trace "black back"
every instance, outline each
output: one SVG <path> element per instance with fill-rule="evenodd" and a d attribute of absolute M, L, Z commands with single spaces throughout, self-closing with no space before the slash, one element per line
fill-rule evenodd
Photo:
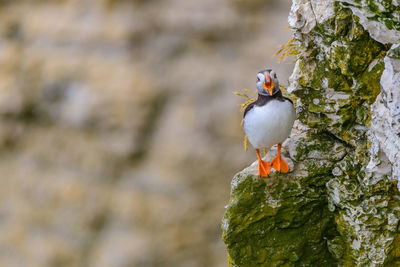
<path fill-rule="evenodd" d="M 287 100 L 290 101 L 293 105 L 293 101 L 290 99 L 282 96 L 282 94 L 280 90 L 271 96 L 269 95 L 262 95 L 258 94 L 258 99 L 253 102 L 249 104 L 246 108 L 244 112 L 244 116 L 242 117 L 245 117 L 247 112 L 251 110 L 254 106 L 263 106 L 267 104 L 270 101 L 275 99 L 281 102 L 283 102 Z"/>

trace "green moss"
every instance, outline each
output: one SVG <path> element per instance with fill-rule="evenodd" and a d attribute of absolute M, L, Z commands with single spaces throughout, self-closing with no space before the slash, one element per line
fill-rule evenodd
<path fill-rule="evenodd" d="M 330 135 L 323 133 L 318 134 L 309 132 L 297 141 L 296 158 L 303 160 L 304 165 L 300 168 L 307 172 L 306 176 L 298 177 L 296 173 L 286 174 L 272 174 L 268 179 L 261 179 L 251 174 L 244 172 L 237 174 L 232 181 L 232 187 L 231 198 L 223 219 L 223 239 L 226 245 L 232 266 L 336 266 L 336 261 L 329 251 L 327 241 L 338 237 L 335 227 L 333 214 L 328 210 L 325 185 L 329 179 L 335 162 L 342 160 L 346 153 L 345 147 Z M 313 160 L 317 156 L 325 160 Z"/>
<path fill-rule="evenodd" d="M 224 216 L 224 229 L 223 239 L 226 245 L 231 261 L 232 266 L 300 266 L 308 266 L 314 263 L 320 265 L 335 266 L 334 261 L 327 248 L 326 239 L 335 234 L 335 230 L 332 223 L 333 217 L 326 208 L 326 204 L 320 199 L 323 195 L 323 188 L 319 188 L 312 194 L 306 191 L 306 185 L 299 185 L 296 180 L 286 179 L 281 175 L 272 175 L 269 179 L 274 181 L 266 181 L 247 174 L 240 174 L 234 179 L 238 184 L 232 192 L 233 197 Z M 318 178 L 325 179 L 323 176 Z"/>

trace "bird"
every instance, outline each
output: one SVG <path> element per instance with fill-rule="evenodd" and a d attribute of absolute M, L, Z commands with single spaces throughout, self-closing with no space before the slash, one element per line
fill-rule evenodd
<path fill-rule="evenodd" d="M 244 112 L 243 121 L 243 128 L 248 140 L 254 148 L 256 152 L 258 160 L 258 171 L 260 177 L 268 177 L 271 168 L 284 173 L 289 171 L 289 165 L 281 158 L 281 150 L 282 144 L 290 135 L 296 116 L 296 112 L 292 100 L 283 96 L 279 86 L 279 82 L 275 71 L 271 69 L 266 69 L 258 72 L 256 78 L 256 82 L 258 98 L 247 106 Z M 260 149 L 265 148 L 269 148 L 277 144 L 278 146 L 277 156 L 270 162 L 262 160 L 260 153 Z"/>

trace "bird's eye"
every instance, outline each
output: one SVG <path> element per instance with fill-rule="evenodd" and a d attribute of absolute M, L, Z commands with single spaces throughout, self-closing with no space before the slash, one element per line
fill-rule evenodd
<path fill-rule="evenodd" d="M 258 76 L 257 78 L 257 82 L 260 82 L 260 78 Z"/>

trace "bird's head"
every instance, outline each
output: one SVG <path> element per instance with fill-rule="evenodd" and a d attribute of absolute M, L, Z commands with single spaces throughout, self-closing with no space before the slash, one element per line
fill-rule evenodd
<path fill-rule="evenodd" d="M 259 94 L 267 96 L 271 96 L 280 91 L 279 84 L 275 71 L 270 69 L 266 69 L 259 72 L 258 72 L 256 80 L 257 89 Z"/>

